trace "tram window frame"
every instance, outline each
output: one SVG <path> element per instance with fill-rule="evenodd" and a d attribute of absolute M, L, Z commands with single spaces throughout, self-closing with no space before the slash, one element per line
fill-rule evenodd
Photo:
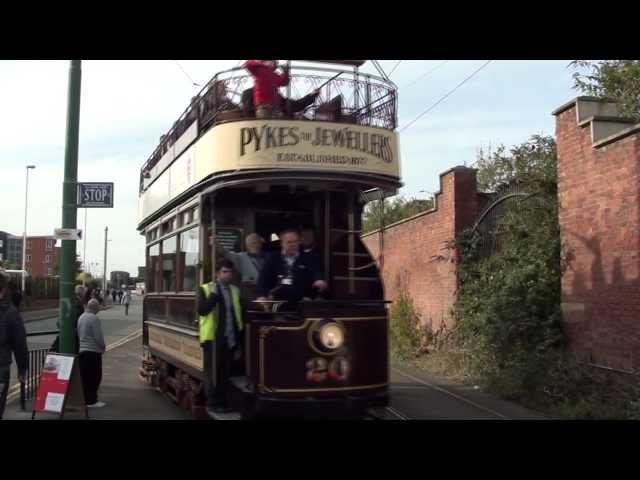
<path fill-rule="evenodd" d="M 176 226 L 177 220 L 176 216 L 174 216 L 162 223 L 161 228 L 161 235 L 163 236 L 167 235 L 176 230 Z"/>
<path fill-rule="evenodd" d="M 179 244 L 179 252 L 177 270 L 179 277 L 178 285 L 180 292 L 194 293 L 197 289 L 198 285 L 199 272 L 200 264 L 199 260 L 200 244 L 200 230 L 199 226 L 192 226 L 192 227 L 181 231 L 179 234 L 178 246 Z M 195 251 L 188 252 L 184 250 L 183 239 L 191 232 L 195 233 Z M 193 289 L 186 289 L 185 285 L 187 278 L 186 276 L 187 268 L 193 267 Z M 195 263 L 187 265 L 186 260 L 186 255 L 188 253 L 195 254 Z M 183 257 L 183 252 L 185 256 Z"/>
<path fill-rule="evenodd" d="M 156 288 L 159 284 L 159 277 L 161 280 L 161 273 L 159 276 L 160 269 L 153 268 L 156 267 L 151 260 L 152 256 L 150 251 L 154 248 L 157 248 L 157 256 L 158 260 L 156 265 L 161 265 L 161 242 L 157 242 L 147 247 L 147 257 L 148 273 L 147 277 L 148 277 L 150 281 L 150 285 L 146 285 L 148 293 L 154 292 L 155 293 L 160 291 Z"/>
<path fill-rule="evenodd" d="M 166 293 L 174 293 L 179 291 L 178 280 L 177 263 L 178 245 L 179 235 L 173 235 L 162 239 L 160 242 L 161 246 L 161 284 L 162 290 L 159 292 Z M 175 242 L 172 261 L 172 268 L 171 270 L 172 274 L 170 278 L 169 287 L 173 286 L 173 288 L 166 288 L 165 275 L 165 255 L 170 255 L 165 252 L 165 245 L 172 241 Z"/>

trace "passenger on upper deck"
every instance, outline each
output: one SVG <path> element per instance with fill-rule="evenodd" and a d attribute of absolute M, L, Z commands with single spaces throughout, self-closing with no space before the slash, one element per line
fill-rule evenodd
<path fill-rule="evenodd" d="M 297 100 L 282 97 L 278 92 L 276 92 L 278 105 L 280 110 L 285 118 L 293 118 L 295 114 L 305 109 L 309 106 L 313 104 L 321 92 L 317 89 L 311 93 Z M 255 107 L 253 97 L 254 88 L 253 87 L 246 90 L 242 93 L 242 108 L 244 113 L 251 116 L 255 115 Z"/>
<path fill-rule="evenodd" d="M 257 291 L 258 301 L 271 299 L 280 300 L 286 300 L 285 309 L 293 309 L 298 302 L 304 298 L 313 296 L 313 287 L 321 291 L 326 290 L 327 285 L 322 276 L 319 259 L 312 255 L 300 252 L 300 240 L 298 232 L 292 229 L 287 229 L 280 234 L 281 250 L 268 256 L 258 280 Z"/>
<path fill-rule="evenodd" d="M 288 85 L 289 81 L 289 72 L 287 66 L 283 67 L 283 73 L 278 75 L 275 71 L 278 66 L 276 61 L 270 60 L 248 60 L 243 66 L 249 71 L 254 78 L 254 87 L 253 98 L 256 109 L 256 118 L 271 118 L 280 114 L 280 109 L 277 88 Z"/>

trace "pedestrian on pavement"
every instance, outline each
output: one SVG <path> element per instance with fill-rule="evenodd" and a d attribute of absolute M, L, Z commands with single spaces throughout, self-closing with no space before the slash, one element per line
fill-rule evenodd
<path fill-rule="evenodd" d="M 8 286 L 9 286 L 9 278 L 4 273 L 0 273 L 0 419 L 2 418 L 6 404 L 6 400 L 10 383 L 10 377 L 12 358 L 12 353 L 16 360 L 19 382 L 25 382 L 26 374 L 28 367 L 28 352 L 24 324 L 21 315 L 11 303 Z"/>
<path fill-rule="evenodd" d="M 125 307 L 125 315 L 128 315 L 128 311 L 131 300 L 132 300 L 130 291 L 127 288 L 124 293 L 122 301 Z"/>
<path fill-rule="evenodd" d="M 15 280 L 11 280 L 10 283 L 9 288 L 11 295 L 11 301 L 17 310 L 20 311 L 20 307 L 23 297 L 23 295 L 20 287 Z"/>
<path fill-rule="evenodd" d="M 80 343 L 79 363 L 86 405 L 91 408 L 98 408 L 103 407 L 107 404 L 98 400 L 98 391 L 102 378 L 102 356 L 106 348 L 100 321 L 97 315 L 100 309 L 99 302 L 92 298 L 87 305 L 87 310 L 80 317 L 78 324 L 78 331 Z"/>
<path fill-rule="evenodd" d="M 120 303 L 121 305 L 122 301 L 123 292 L 122 290 L 118 290 L 118 303 Z"/>
<path fill-rule="evenodd" d="M 111 293 L 113 302 L 114 305 L 116 302 L 116 298 L 117 294 L 116 289 L 113 289 Z"/>
<path fill-rule="evenodd" d="M 210 282 L 202 285 L 198 290 L 199 338 L 203 351 L 204 365 L 204 383 L 207 400 L 207 410 L 210 416 L 214 413 L 222 413 L 230 411 L 227 397 L 230 389 L 230 376 L 242 366 L 243 324 L 240 289 L 230 283 L 233 277 L 233 263 L 228 260 L 222 260 L 218 265 L 215 282 Z M 213 380 L 213 362 L 215 354 L 216 378 L 215 386 Z"/>
<path fill-rule="evenodd" d="M 84 287 L 84 294 L 82 298 L 82 302 L 84 307 L 86 307 L 86 306 L 91 299 L 94 298 L 94 293 L 95 289 L 91 285 L 87 285 Z M 76 291 L 78 290 L 76 287 Z"/>
<path fill-rule="evenodd" d="M 86 290 L 84 286 L 80 285 L 76 285 L 75 290 L 75 307 L 74 330 L 74 353 L 79 352 L 79 342 L 77 328 L 79 318 L 85 310 L 84 297 L 85 299 Z M 52 352 L 60 352 L 60 347 L 59 343 L 60 337 L 58 334 L 49 350 Z M 56 321 L 56 326 L 59 331 L 61 328 L 59 317 Z"/>

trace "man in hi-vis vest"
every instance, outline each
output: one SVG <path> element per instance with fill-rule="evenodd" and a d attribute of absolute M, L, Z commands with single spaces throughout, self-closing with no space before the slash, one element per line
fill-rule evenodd
<path fill-rule="evenodd" d="M 232 372 L 242 359 L 243 333 L 244 329 L 240 296 L 240 290 L 230 283 L 233 276 L 233 264 L 228 260 L 222 260 L 216 268 L 216 281 L 202 285 L 198 290 L 199 338 L 203 350 L 204 364 L 204 383 L 208 412 L 224 413 L 230 411 L 227 399 L 227 393 L 229 389 L 229 379 Z M 216 348 L 216 381 L 214 386 L 213 377 L 213 351 L 214 339 Z"/>

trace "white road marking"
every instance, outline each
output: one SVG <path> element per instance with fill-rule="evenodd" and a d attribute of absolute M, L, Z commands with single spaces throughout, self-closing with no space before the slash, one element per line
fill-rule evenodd
<path fill-rule="evenodd" d="M 410 420 L 410 418 L 406 416 L 394 408 L 389 406 L 385 408 L 385 410 L 393 414 L 401 420 Z"/>

